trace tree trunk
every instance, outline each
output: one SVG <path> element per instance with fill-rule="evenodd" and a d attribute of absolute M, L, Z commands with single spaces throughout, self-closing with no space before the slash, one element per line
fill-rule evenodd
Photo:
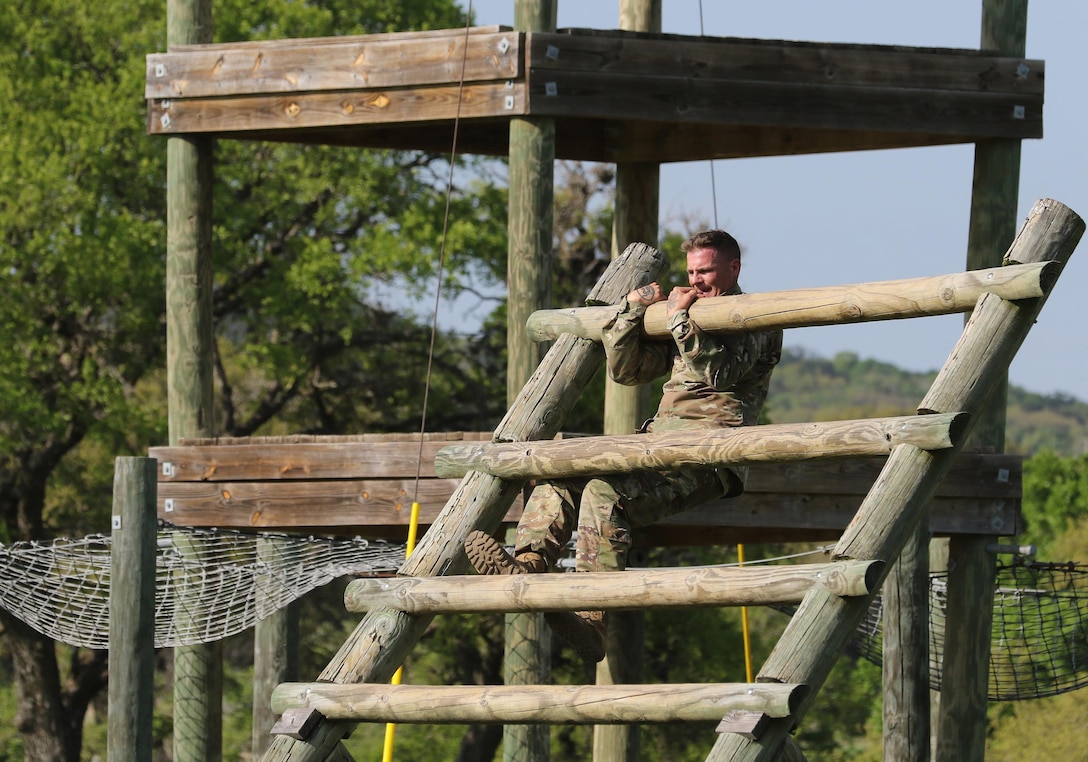
<path fill-rule="evenodd" d="M 24 741 L 25 762 L 79 762 L 82 737 L 82 713 L 76 721 L 70 716 L 62 693 L 54 641 L 35 631 L 20 620 L 0 608 L 0 617 L 7 646 L 11 653 L 17 708 L 14 725 Z"/>

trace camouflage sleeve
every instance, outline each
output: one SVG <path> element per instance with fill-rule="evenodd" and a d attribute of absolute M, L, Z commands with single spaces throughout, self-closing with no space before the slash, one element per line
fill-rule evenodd
<path fill-rule="evenodd" d="M 683 378 L 678 380 L 674 372 L 674 380 L 687 382 L 702 383 L 714 389 L 723 390 L 732 387 L 755 366 L 763 352 L 763 342 L 760 332 L 710 335 L 703 332 L 691 319 L 687 310 L 679 310 L 667 319 L 667 327 L 672 335 L 684 363 Z"/>
<path fill-rule="evenodd" d="M 617 305 L 617 313 L 604 324 L 602 332 L 602 342 L 605 350 L 608 375 L 613 380 L 624 385 L 635 385 L 651 381 L 669 371 L 673 352 L 672 348 L 667 342 L 643 340 L 641 329 L 647 305 L 625 301 L 621 305 Z"/>

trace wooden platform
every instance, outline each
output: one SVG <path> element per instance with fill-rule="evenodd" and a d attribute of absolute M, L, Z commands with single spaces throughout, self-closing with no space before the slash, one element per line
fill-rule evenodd
<path fill-rule="evenodd" d="M 421 526 L 430 526 L 460 480 L 437 478 L 433 465 L 435 452 L 454 441 L 490 441 L 492 435 L 481 431 L 426 434 L 421 447 L 418 435 L 397 434 L 344 437 L 294 437 L 194 440 L 177 447 L 153 447 L 149 454 L 160 461 L 158 495 L 160 517 L 177 525 L 249 528 L 401 539 L 405 538 L 418 471 Z M 869 491 L 886 460 L 879 458 L 752 465 L 746 493 L 739 498 L 714 502 L 673 517 L 636 536 L 640 544 L 657 546 L 722 544 L 740 542 L 821 541 L 838 539 Z M 1014 455 L 960 454 L 932 503 L 929 523 L 934 534 L 1015 535 L 1019 531 L 1022 458 Z M 523 510 L 519 499 L 503 520 L 513 526 Z"/>
<path fill-rule="evenodd" d="M 1044 62 L 997 56 L 974 50 L 720 38 L 577 29 L 522 34 L 500 26 L 424 32 L 184 46 L 147 57 L 148 132 L 152 134 L 211 133 L 221 137 L 449 152 L 454 119 L 460 119 L 458 147 L 462 153 L 506 155 L 511 117 L 548 117 L 556 120 L 556 157 L 581 160 L 666 162 L 965 143 L 987 138 L 1042 138 Z"/>

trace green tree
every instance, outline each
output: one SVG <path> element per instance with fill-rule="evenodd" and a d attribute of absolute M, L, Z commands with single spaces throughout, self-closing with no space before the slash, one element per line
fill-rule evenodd
<path fill-rule="evenodd" d="M 6 339 L 0 347 L 0 543 L 105 527 L 112 458 L 164 441 L 165 143 L 145 135 L 144 56 L 165 49 L 165 3 L 160 0 L 14 0 L 0 29 L 0 77 L 5 127 L 0 136 L 0 283 L 0 327 Z M 249 435 L 281 427 L 317 432 L 416 429 L 419 425 L 428 333 L 415 319 L 414 300 L 433 286 L 444 219 L 447 158 L 415 152 L 356 151 L 323 147 L 219 141 L 216 148 L 215 237 L 218 432 Z M 3 644 L 16 688 L 16 725 L 28 760 L 78 760 L 83 717 L 106 678 L 105 653 L 62 648 L 1 610 Z M 466 19 L 452 0 L 322 0 L 316 2 L 216 0 L 216 41 L 460 27 Z M 504 191 L 469 180 L 453 190 L 446 268 L 455 289 L 472 277 L 489 279 L 504 255 Z M 476 428 L 500 413 L 490 405 L 489 377 L 474 360 L 491 345 L 473 339 L 444 336 L 436 349 L 430 427 Z M 382 298 L 379 284 L 398 287 Z"/>
<path fill-rule="evenodd" d="M 1025 527 L 1019 538 L 1020 542 L 1035 543 L 1040 549 L 1040 558 L 1051 558 L 1050 551 L 1076 524 L 1088 519 L 1088 456 L 1062 458 L 1047 449 L 1038 453 L 1025 462 L 1023 481 L 1023 518 Z M 1056 562 L 1070 559 L 1054 558 Z"/>

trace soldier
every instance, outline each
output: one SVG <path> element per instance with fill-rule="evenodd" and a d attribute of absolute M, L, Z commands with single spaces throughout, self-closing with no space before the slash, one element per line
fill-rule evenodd
<path fill-rule="evenodd" d="M 640 329 L 647 307 L 666 298 L 657 282 L 632 290 L 604 326 L 602 337 L 609 376 L 618 383 L 635 385 L 648 382 L 670 371 L 656 415 L 640 427 L 642 432 L 743 426 L 756 424 L 767 394 L 771 373 L 781 356 L 782 331 L 771 331 L 708 335 L 693 322 L 688 311 L 697 299 L 742 293 L 737 283 L 741 267 L 740 248 L 733 236 L 718 229 L 696 234 L 684 242 L 689 287 L 676 286 L 667 297 L 667 326 L 673 341 L 646 341 Z M 744 466 L 663 471 L 642 471 L 598 477 L 541 482 L 533 489 L 516 531 L 513 557 L 489 534 L 476 530 L 465 541 L 466 554 L 480 574 L 544 573 L 553 567 L 576 527 L 576 571 L 619 571 L 625 568 L 633 530 L 715 498 L 738 496 L 743 490 L 747 470 Z M 545 618 L 555 633 L 571 644 L 584 659 L 596 662 L 604 658 L 604 611 L 546 613 Z"/>

